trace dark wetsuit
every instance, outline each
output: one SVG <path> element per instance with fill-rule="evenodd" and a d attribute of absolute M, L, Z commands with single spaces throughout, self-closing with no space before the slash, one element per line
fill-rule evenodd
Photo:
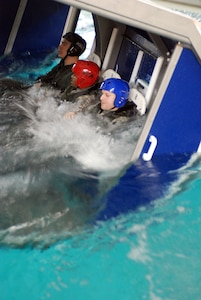
<path fill-rule="evenodd" d="M 73 64 L 71 65 L 64 65 L 64 60 L 62 59 L 59 64 L 58 64 L 49 72 L 45 75 L 40 76 L 37 80 L 37 82 L 41 82 L 41 86 L 46 86 L 55 88 L 61 91 L 62 92 L 67 88 L 70 86 L 71 82 L 72 68 Z M 31 85 L 27 85 L 22 82 L 13 79 L 7 78 L 1 78 L 0 81 L 0 95 L 7 91 L 18 91 L 27 89 L 27 88 L 31 87 Z"/>
<path fill-rule="evenodd" d="M 42 86 L 51 86 L 55 88 L 60 90 L 62 92 L 68 87 L 70 86 L 71 82 L 72 68 L 73 64 L 71 65 L 64 65 L 64 60 L 62 59 L 59 64 L 58 64 L 49 72 L 45 75 L 39 77 L 38 79 L 42 84 Z"/>

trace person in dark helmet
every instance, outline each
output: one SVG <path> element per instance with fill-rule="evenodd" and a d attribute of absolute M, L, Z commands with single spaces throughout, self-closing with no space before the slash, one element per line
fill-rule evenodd
<path fill-rule="evenodd" d="M 97 89 L 98 79 L 99 81 L 100 70 L 99 66 L 95 63 L 91 61 L 83 60 L 78 60 L 76 64 L 73 65 L 72 70 L 71 82 L 71 86 L 66 89 L 62 95 L 62 99 L 70 102 L 77 103 L 78 107 L 76 111 L 72 112 L 67 112 L 64 116 L 64 118 L 72 118 L 79 112 L 83 111 L 92 101 L 96 99 Z"/>
<path fill-rule="evenodd" d="M 86 41 L 79 35 L 73 32 L 69 32 L 64 35 L 60 44 L 58 47 L 58 55 L 61 59 L 61 61 L 49 72 L 45 75 L 39 77 L 37 81 L 40 82 L 40 86 L 51 86 L 61 91 L 62 92 L 70 85 L 72 72 L 72 66 L 77 62 L 80 55 L 85 51 L 86 47 Z"/>
<path fill-rule="evenodd" d="M 121 79 L 117 78 L 109 78 L 104 80 L 100 86 L 101 93 L 100 100 L 96 105 L 92 105 L 88 107 L 88 112 L 95 113 L 98 118 L 102 120 L 107 120 L 108 123 L 126 122 L 133 118 L 137 115 L 137 111 L 136 106 L 132 101 L 129 101 L 129 93 L 130 89 L 129 84 L 125 81 Z"/>
<path fill-rule="evenodd" d="M 46 86 L 55 88 L 62 92 L 70 85 L 71 78 L 72 72 L 71 70 L 73 65 L 77 62 L 80 55 L 85 51 L 86 47 L 86 41 L 82 37 L 77 34 L 73 32 L 69 32 L 64 35 L 60 44 L 58 47 L 58 55 L 62 60 L 49 72 L 45 75 L 39 77 L 34 85 L 38 87 L 42 86 Z M 0 95 L 1 95 L 8 91 L 15 93 L 19 93 L 26 90 L 32 86 L 24 84 L 24 83 L 13 79 L 7 78 L 2 78 L 0 81 Z"/>

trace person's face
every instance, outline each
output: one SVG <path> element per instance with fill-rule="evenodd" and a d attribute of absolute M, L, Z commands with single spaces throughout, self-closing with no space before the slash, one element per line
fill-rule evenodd
<path fill-rule="evenodd" d="M 77 76 L 73 73 L 71 76 L 71 86 L 73 87 L 77 87 L 76 80 L 77 82 Z"/>
<path fill-rule="evenodd" d="M 58 55 L 60 58 L 64 58 L 66 56 L 67 52 L 71 45 L 71 41 L 70 43 L 67 39 L 62 39 L 62 40 L 59 46 L 58 47 Z"/>
<path fill-rule="evenodd" d="M 101 104 L 101 109 L 104 110 L 110 110 L 114 108 L 114 103 L 116 96 L 115 94 L 106 90 L 102 90 L 102 94 L 100 98 Z"/>

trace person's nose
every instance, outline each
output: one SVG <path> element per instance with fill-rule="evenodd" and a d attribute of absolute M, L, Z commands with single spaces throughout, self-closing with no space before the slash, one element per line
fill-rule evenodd
<path fill-rule="evenodd" d="M 100 101 L 102 101 L 104 99 L 104 95 L 102 94 L 100 97 Z"/>

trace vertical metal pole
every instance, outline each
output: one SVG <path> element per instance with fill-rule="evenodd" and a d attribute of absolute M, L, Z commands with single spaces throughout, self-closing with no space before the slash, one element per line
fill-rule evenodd
<path fill-rule="evenodd" d="M 4 55 L 8 54 L 12 51 L 15 40 L 18 32 L 23 15 L 27 4 L 28 0 L 21 0 L 19 5 L 18 10 L 16 14 L 14 22 L 9 36 L 7 44 L 5 48 Z"/>
<path fill-rule="evenodd" d="M 76 22 L 78 19 L 80 10 L 74 7 L 70 7 L 69 10 L 66 20 L 61 38 L 62 41 L 62 37 L 66 32 L 73 31 L 74 31 L 76 23 Z"/>
<path fill-rule="evenodd" d="M 151 77 L 150 83 L 149 83 L 147 91 L 145 97 L 147 101 L 147 104 L 149 104 L 152 94 L 154 90 L 155 85 L 159 74 L 164 60 L 165 59 L 161 56 L 162 57 L 158 57 L 158 58 L 155 65 L 153 73 Z"/>
<path fill-rule="evenodd" d="M 107 69 L 110 58 L 112 54 L 113 50 L 114 43 L 117 37 L 118 31 L 118 29 L 117 28 L 113 28 L 113 29 L 107 49 L 103 63 L 102 67 L 102 71 L 105 71 Z"/>
<path fill-rule="evenodd" d="M 143 56 L 143 51 L 139 50 L 135 63 L 130 79 L 129 84 L 131 85 L 129 86 L 134 86 L 135 84 L 135 80 L 137 76 L 142 60 Z"/>

